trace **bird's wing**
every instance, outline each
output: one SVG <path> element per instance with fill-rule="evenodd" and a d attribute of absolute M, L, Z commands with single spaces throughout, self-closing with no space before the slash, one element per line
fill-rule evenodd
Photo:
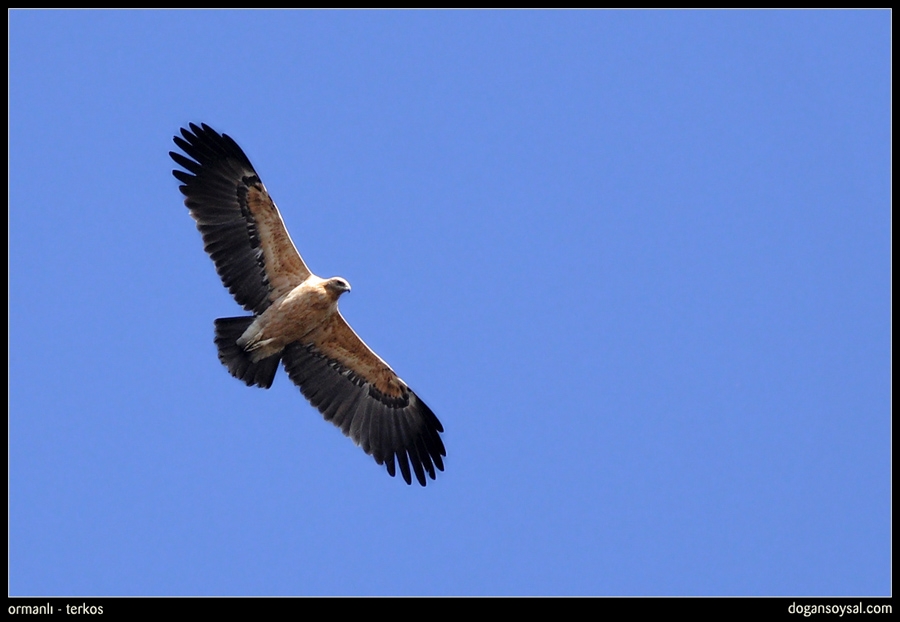
<path fill-rule="evenodd" d="M 182 136 L 174 136 L 174 142 L 187 156 L 170 151 L 171 158 L 187 171 L 173 170 L 173 174 L 182 184 L 180 190 L 203 238 L 205 249 L 213 260 L 224 285 L 245 309 L 259 314 L 282 295 L 305 280 L 311 274 L 290 238 L 277 208 L 244 152 L 228 135 L 220 134 L 205 124 L 190 124 L 190 129 L 181 129 Z"/>
<path fill-rule="evenodd" d="M 395 475 L 395 459 L 406 482 L 411 483 L 410 465 L 420 485 L 426 485 L 426 474 L 435 480 L 435 468 L 442 471 L 446 452 L 440 434 L 444 429 L 432 411 L 396 374 L 393 370 L 360 339 L 336 310 L 333 315 L 303 343 L 292 343 L 283 352 L 284 366 L 291 380 L 300 387 L 302 393 L 326 418 L 337 426 L 379 464 L 385 464 L 391 476 Z"/>

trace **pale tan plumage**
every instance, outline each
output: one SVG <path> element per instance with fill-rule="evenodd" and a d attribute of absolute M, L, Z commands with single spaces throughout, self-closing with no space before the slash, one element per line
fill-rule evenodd
<path fill-rule="evenodd" d="M 290 238 L 278 210 L 243 151 L 230 137 L 216 132 L 207 125 L 192 125 L 173 140 L 186 155 L 169 152 L 174 161 L 189 172 L 174 170 L 189 209 L 224 285 L 244 308 L 255 315 L 216 319 L 216 341 L 220 359 L 233 375 L 248 384 L 269 388 L 281 361 L 291 379 L 317 409 L 395 476 L 395 461 L 407 483 L 411 483 L 411 468 L 421 486 L 443 466 L 444 447 L 440 435 L 444 428 L 434 414 L 379 356 L 356 335 L 337 309 L 338 297 L 351 288 L 343 278 L 322 279 L 311 273 Z"/>

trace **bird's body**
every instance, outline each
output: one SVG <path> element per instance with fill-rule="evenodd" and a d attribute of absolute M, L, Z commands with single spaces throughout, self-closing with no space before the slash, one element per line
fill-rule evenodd
<path fill-rule="evenodd" d="M 395 461 L 407 483 L 412 483 L 410 466 L 421 486 L 426 484 L 425 474 L 435 479 L 435 469 L 443 470 L 444 447 L 440 435 L 444 428 L 433 413 L 393 370 L 358 337 L 339 312 L 337 299 L 351 287 L 343 277 L 324 279 L 312 274 L 296 250 L 278 210 L 245 154 L 231 138 L 208 127 L 192 125 L 173 140 L 189 157 L 170 151 L 171 158 L 189 172 L 172 171 L 183 184 L 180 188 L 224 285 L 252 316 L 216 319 L 215 326 L 219 358 L 232 375 L 248 384 L 269 388 L 281 361 L 291 379 L 316 408 L 394 475 Z"/>
<path fill-rule="evenodd" d="M 341 291 L 325 286 L 330 282 L 311 274 L 307 279 L 273 302 L 261 315 L 257 316 L 241 337 L 237 340 L 237 344 L 246 350 L 254 361 L 279 353 L 290 343 L 304 340 L 313 331 L 326 324 L 328 320 L 337 310 L 337 302 Z"/>

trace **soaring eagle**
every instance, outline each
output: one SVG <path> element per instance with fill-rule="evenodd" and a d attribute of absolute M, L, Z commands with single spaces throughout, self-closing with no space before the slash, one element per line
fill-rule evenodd
<path fill-rule="evenodd" d="M 444 428 L 433 412 L 382 359 L 359 338 L 337 309 L 338 298 L 351 287 L 343 277 L 323 279 L 310 272 L 291 240 L 277 208 L 246 155 L 232 138 L 205 125 L 192 124 L 173 140 L 184 153 L 169 152 L 172 159 L 186 171 L 173 170 L 173 174 L 182 184 L 180 190 L 224 285 L 251 316 L 215 319 L 215 338 L 219 359 L 233 376 L 252 386 L 270 388 L 280 361 L 288 375 L 314 407 L 394 476 L 398 465 L 406 484 L 411 484 L 411 470 L 422 487 L 444 467 L 445 448 L 440 435 Z"/>

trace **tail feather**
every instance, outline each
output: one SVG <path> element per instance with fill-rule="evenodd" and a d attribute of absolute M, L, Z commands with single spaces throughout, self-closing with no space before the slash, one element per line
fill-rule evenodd
<path fill-rule="evenodd" d="M 243 317 L 221 318 L 215 319 L 215 340 L 220 361 L 227 367 L 230 373 L 250 386 L 258 386 L 262 388 L 267 388 L 271 386 L 281 358 L 281 354 L 276 354 L 253 363 L 252 356 L 236 343 L 241 336 L 255 319 L 252 315 Z"/>

